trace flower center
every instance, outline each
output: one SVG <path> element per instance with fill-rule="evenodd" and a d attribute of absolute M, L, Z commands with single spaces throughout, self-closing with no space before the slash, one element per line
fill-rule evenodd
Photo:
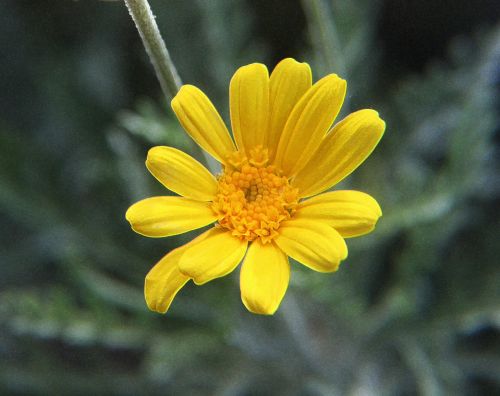
<path fill-rule="evenodd" d="M 248 157 L 239 152 L 235 153 L 228 160 L 223 172 L 218 178 L 218 192 L 212 204 L 212 209 L 219 217 L 219 225 L 231 231 L 232 235 L 250 241 L 260 238 L 263 243 L 268 243 L 278 235 L 277 231 L 282 221 L 289 219 L 295 210 L 298 200 L 298 190 L 290 186 L 287 177 L 283 176 L 281 171 L 273 165 L 268 165 L 268 157 L 267 150 L 260 147 L 252 149 Z"/>

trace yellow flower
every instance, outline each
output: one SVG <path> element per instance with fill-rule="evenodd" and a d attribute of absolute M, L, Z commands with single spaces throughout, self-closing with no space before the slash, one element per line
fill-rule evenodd
<path fill-rule="evenodd" d="M 318 272 L 333 272 L 348 255 L 344 238 L 370 233 L 382 213 L 376 200 L 364 193 L 356 191 L 325 191 L 346 177 L 367 158 L 383 135 L 385 124 L 376 111 L 367 109 L 354 112 L 331 128 L 346 94 L 346 82 L 333 73 L 313 84 L 309 65 L 289 58 L 279 63 L 270 76 L 265 65 L 256 63 L 239 68 L 230 82 L 230 112 L 234 141 L 217 111 L 204 93 L 194 86 L 184 85 L 172 101 L 172 107 L 184 129 L 200 146 L 222 164 L 223 172 L 215 177 L 201 164 L 187 154 L 170 147 L 154 147 L 149 151 L 146 163 L 148 170 L 168 189 L 180 195 L 147 198 L 132 205 L 125 214 L 134 231 L 149 237 L 165 237 L 182 233 L 215 223 L 213 227 L 187 244 L 168 253 L 149 272 L 145 281 L 145 298 L 150 310 L 165 313 L 178 291 L 191 279 L 199 285 L 230 273 L 243 261 L 240 276 L 241 299 L 249 311 L 261 314 L 273 314 L 277 309 L 288 287 L 290 276 L 288 256 Z"/>

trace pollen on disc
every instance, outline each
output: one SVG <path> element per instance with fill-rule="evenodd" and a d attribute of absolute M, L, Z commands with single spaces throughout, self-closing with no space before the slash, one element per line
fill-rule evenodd
<path fill-rule="evenodd" d="M 290 219 L 298 203 L 298 190 L 290 186 L 288 179 L 283 174 L 281 170 L 269 164 L 267 150 L 257 147 L 251 150 L 248 157 L 240 153 L 234 153 L 225 167 L 224 172 L 218 177 L 218 192 L 212 204 L 212 209 L 219 217 L 219 225 L 231 231 L 234 236 L 251 241 L 260 238 L 263 243 L 268 243 L 277 236 L 277 231 L 282 221 Z"/>

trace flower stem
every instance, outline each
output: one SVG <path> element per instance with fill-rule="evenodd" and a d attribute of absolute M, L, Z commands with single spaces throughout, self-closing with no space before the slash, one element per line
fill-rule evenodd
<path fill-rule="evenodd" d="M 153 14 L 147 0 L 125 0 L 125 3 L 140 35 L 147 53 L 153 65 L 162 90 L 168 101 L 174 97 L 182 84 L 179 76 L 163 40 L 160 33 Z"/>
<path fill-rule="evenodd" d="M 181 80 L 175 67 L 160 33 L 153 14 L 147 0 L 124 0 L 127 7 L 140 35 L 147 53 L 154 68 L 164 94 L 168 103 L 177 94 L 182 84 Z M 201 150 L 203 156 L 208 167 L 215 172 L 218 170 L 214 160 L 205 152 Z"/>

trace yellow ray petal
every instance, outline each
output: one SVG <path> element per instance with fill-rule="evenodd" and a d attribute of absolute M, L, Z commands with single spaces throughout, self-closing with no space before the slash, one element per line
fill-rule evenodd
<path fill-rule="evenodd" d="M 217 192 L 217 182 L 215 178 L 203 165 L 187 154 L 172 147 L 158 146 L 149 150 L 146 162 L 146 166 L 156 179 L 169 189 L 187 198 L 203 201 L 211 201 Z"/>
<path fill-rule="evenodd" d="M 170 252 L 166 255 L 150 270 L 145 279 L 144 292 L 148 308 L 153 311 L 164 313 L 168 310 L 176 294 L 185 284 L 190 279 L 180 272 L 178 266 L 178 262 L 187 245 L 185 245 Z"/>
<path fill-rule="evenodd" d="M 325 138 L 317 151 L 307 164 L 297 175 L 293 181 L 293 185 L 299 188 L 300 197 L 312 196 L 326 190 L 342 180 L 360 165 L 372 152 L 381 138 L 385 129 L 385 122 L 380 119 L 377 112 L 369 109 L 364 109 L 351 114 L 335 126 Z"/>
<path fill-rule="evenodd" d="M 286 58 L 277 65 L 271 74 L 270 79 L 270 116 L 268 132 L 268 140 L 269 156 L 271 160 L 273 159 L 285 124 L 293 108 L 304 94 L 311 86 L 312 80 L 312 75 L 310 67 L 307 63 L 300 63 L 291 58 Z"/>
<path fill-rule="evenodd" d="M 358 236 L 368 233 L 373 230 L 377 221 L 382 214 L 380 207 L 375 199 L 369 195 L 362 192 L 356 191 L 341 190 L 337 191 L 329 192 L 315 196 L 300 203 L 293 218 L 322 222 L 329 225 L 338 231 L 343 238 Z"/>
<path fill-rule="evenodd" d="M 289 177 L 297 173 L 306 163 L 319 146 L 324 136 L 332 124 L 340 109 L 344 99 L 346 90 L 346 81 L 333 74 L 325 77 L 312 86 L 301 98 L 292 111 L 286 123 L 279 142 L 274 162 Z"/>
<path fill-rule="evenodd" d="M 164 196 L 144 199 L 136 203 L 129 208 L 126 213 L 126 218 L 130 223 L 133 230 L 140 234 L 150 237 L 164 237 L 179 234 L 205 226 L 217 220 L 217 218 L 211 209 L 211 203 L 197 201 L 181 197 L 174 197 Z"/>
<path fill-rule="evenodd" d="M 278 248 L 273 243 L 263 244 L 256 239 L 250 246 L 242 266 L 240 276 L 241 299 L 248 310 L 254 313 L 270 315 L 275 312 L 284 296 L 287 289 L 290 277 L 290 267 L 287 256 Z"/>
<path fill-rule="evenodd" d="M 323 272 L 332 272 L 337 270 L 340 262 L 347 257 L 347 247 L 344 240 L 339 233 L 329 226 L 320 222 L 301 219 L 292 219 L 282 224 L 278 230 L 279 234 L 275 239 L 275 243 L 289 256 L 310 268 L 316 271 Z"/>
<path fill-rule="evenodd" d="M 172 108 L 181 124 L 189 135 L 206 151 L 219 161 L 223 163 L 230 154 L 235 151 L 235 146 L 225 125 L 219 114 L 209 99 L 201 90 L 194 86 L 190 85 L 183 85 L 171 103 Z"/>
<path fill-rule="evenodd" d="M 194 282 L 199 285 L 203 284 L 209 281 L 226 275 L 233 271 L 243 258 L 247 248 L 247 241 L 242 241 L 221 228 L 214 228 L 202 234 L 203 238 L 189 246 L 181 257 L 179 264 L 179 268 L 184 274 L 193 278 Z"/>
<path fill-rule="evenodd" d="M 249 153 L 251 149 L 259 145 L 267 148 L 267 133 L 269 109 L 269 77 L 267 68 L 263 64 L 255 63 L 239 68 L 232 78 L 230 84 L 230 111 L 232 128 L 236 144 L 239 150 Z"/>

